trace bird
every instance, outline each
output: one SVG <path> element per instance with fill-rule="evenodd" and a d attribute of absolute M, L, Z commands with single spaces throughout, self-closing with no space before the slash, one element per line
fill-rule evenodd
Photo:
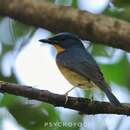
<path fill-rule="evenodd" d="M 75 87 L 79 87 L 83 89 L 91 88 L 92 87 L 96 85 L 97 86 L 105 93 L 112 105 L 119 106 L 121 106 L 121 104 L 117 98 L 116 98 L 112 92 L 110 87 L 106 81 L 105 80 L 103 74 L 100 69 L 96 61 L 93 57 L 87 50 L 84 46 L 82 41 L 79 37 L 78 35 L 68 32 L 62 32 L 46 39 L 40 39 L 39 41 L 43 43 L 47 43 L 50 44 L 56 48 L 57 52 L 56 59 L 56 63 L 59 69 L 65 78 Z"/>

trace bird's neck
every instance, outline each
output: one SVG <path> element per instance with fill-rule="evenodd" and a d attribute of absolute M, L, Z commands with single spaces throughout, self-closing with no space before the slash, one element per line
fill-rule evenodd
<path fill-rule="evenodd" d="M 60 46 L 56 44 L 54 44 L 54 46 L 56 49 L 58 53 L 65 51 L 63 50 L 65 49 Z"/>

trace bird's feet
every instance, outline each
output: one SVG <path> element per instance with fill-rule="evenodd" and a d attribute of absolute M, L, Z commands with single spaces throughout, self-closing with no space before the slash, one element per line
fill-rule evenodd
<path fill-rule="evenodd" d="M 69 92 L 73 90 L 75 87 L 76 86 L 73 87 L 64 94 L 65 98 L 65 104 L 66 104 L 68 100 L 68 96 Z"/>

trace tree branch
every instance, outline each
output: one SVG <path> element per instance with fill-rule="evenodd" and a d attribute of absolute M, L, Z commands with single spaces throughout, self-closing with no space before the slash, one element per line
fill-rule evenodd
<path fill-rule="evenodd" d="M 107 17 L 102 15 L 93 15 L 89 13 L 82 11 L 77 10 L 69 7 L 56 6 L 52 4 L 41 1 L 33 0 L 0 0 L 0 15 L 7 16 L 11 17 L 24 23 L 41 27 L 48 29 L 51 31 L 56 33 L 65 31 L 77 33 L 82 38 L 92 41 L 100 42 L 107 45 L 114 47 L 121 48 L 125 50 L 130 51 L 130 24 L 124 21 L 119 20 L 114 18 Z M 79 111 L 86 114 L 119 114 L 130 115 L 130 104 L 122 104 L 122 107 L 118 107 L 114 106 L 109 103 L 105 102 L 92 101 L 88 99 L 83 98 L 69 97 L 67 102 L 65 105 L 65 96 L 52 93 L 48 91 L 44 90 L 35 89 L 31 87 L 2 82 L 0 82 L 0 92 L 5 93 L 5 92 L 16 95 L 26 97 L 30 99 L 33 99 L 49 103 L 55 106 L 68 108 Z"/>
<path fill-rule="evenodd" d="M 65 31 L 70 32 L 72 32 L 77 34 L 82 37 L 81 38 L 110 46 L 123 49 L 127 51 L 130 51 L 130 24 L 127 22 L 114 18 L 102 15 L 97 15 L 91 14 L 85 11 L 81 11 L 74 9 L 70 7 L 57 6 L 53 4 L 45 2 L 46 1 L 28 0 L 0 0 L 0 15 L 7 16 L 11 17 L 24 23 L 37 26 L 38 27 L 42 27 L 56 33 Z"/>
<path fill-rule="evenodd" d="M 69 95 L 67 103 L 65 104 L 66 99 L 64 95 L 55 94 L 50 92 L 46 90 L 41 90 L 27 86 L 20 85 L 9 83 L 8 83 L 1 81 L 0 84 L 0 92 L 2 93 L 6 93 L 4 92 L 11 94 L 19 96 L 22 96 L 31 99 L 40 100 L 38 101 L 46 102 L 53 105 L 57 107 L 62 107 L 71 109 L 76 110 L 85 114 L 117 114 L 130 115 L 130 104 L 122 104 L 122 107 L 118 107 L 114 106 L 107 102 L 91 101 L 90 99 L 71 97 Z"/>

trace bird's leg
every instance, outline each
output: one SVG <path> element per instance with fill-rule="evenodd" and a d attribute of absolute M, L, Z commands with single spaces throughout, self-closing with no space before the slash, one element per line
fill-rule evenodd
<path fill-rule="evenodd" d="M 65 105 L 67 103 L 68 99 L 68 93 L 73 90 L 76 86 L 74 86 L 64 94 L 66 99 L 65 101 Z"/>
<path fill-rule="evenodd" d="M 73 90 L 76 86 L 73 87 L 64 94 L 64 95 L 68 95 L 69 92 Z"/>

